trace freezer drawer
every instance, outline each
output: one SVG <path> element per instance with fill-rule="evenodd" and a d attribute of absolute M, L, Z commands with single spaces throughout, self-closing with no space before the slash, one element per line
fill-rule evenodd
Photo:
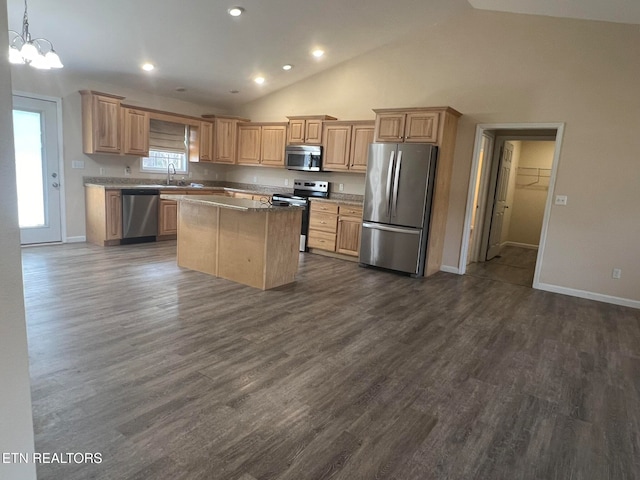
<path fill-rule="evenodd" d="M 359 262 L 364 265 L 374 266 L 399 271 L 421 277 L 424 273 L 424 268 L 426 244 L 422 229 L 401 228 L 388 225 L 364 222 L 362 228 L 362 235 Z"/>

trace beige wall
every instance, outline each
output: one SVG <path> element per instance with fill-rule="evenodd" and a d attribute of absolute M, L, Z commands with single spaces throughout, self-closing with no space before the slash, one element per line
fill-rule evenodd
<path fill-rule="evenodd" d="M 522 186 L 515 185 L 510 224 L 507 241 L 520 244 L 535 246 L 539 244 L 549 183 L 549 172 L 552 166 L 555 146 L 555 141 L 522 141 L 521 145 L 519 167 L 527 170 L 521 170 L 521 174 L 515 177 L 515 181 Z M 532 176 L 537 168 L 544 169 L 539 178 Z M 535 181 L 535 185 L 529 185 Z"/>
<path fill-rule="evenodd" d="M 138 157 L 110 155 L 85 155 L 82 150 L 81 113 L 81 97 L 78 91 L 85 89 L 101 91 L 126 97 L 125 103 L 178 113 L 198 116 L 207 113 L 223 113 L 210 106 L 193 104 L 170 98 L 155 96 L 140 90 L 134 90 L 107 84 L 103 84 L 66 74 L 64 70 L 43 72 L 24 66 L 17 66 L 12 69 L 14 91 L 53 97 L 62 99 L 64 176 L 63 180 L 66 206 L 66 236 L 72 239 L 85 236 L 83 176 L 100 176 L 100 168 L 105 168 L 104 176 L 124 177 L 125 166 L 131 166 L 132 178 L 154 178 L 158 180 L 165 179 L 166 175 L 144 173 L 140 173 L 140 161 Z M 193 180 L 201 179 L 215 180 L 219 167 L 210 165 L 190 164 Z M 72 160 L 84 160 L 85 169 L 71 169 Z"/>
<path fill-rule="evenodd" d="M 0 233 L 0 316 L 0 452 L 14 452 L 29 453 L 34 451 L 34 441 L 32 417 L 24 304 L 18 223 L 15 167 L 11 110 L 11 88 L 1 88 L 0 93 L 0 163 L 2 170 L 0 177 L 0 223 L 2 227 Z M 31 464 L 0 464 L 0 479 L 34 480 L 36 476 L 35 466 Z M 0 85 L 7 86 L 11 85 L 11 77 L 8 63 L 4 57 L 0 63 Z M 6 1 L 0 0 L 0 31 L 7 32 Z M 0 51 L 6 52 L 8 48 L 7 36 L 3 34 L 0 38 Z"/>
<path fill-rule="evenodd" d="M 463 113 L 459 126 L 444 257 L 444 265 L 458 267 L 476 123 L 567 122 L 555 193 L 569 195 L 568 206 L 552 208 L 540 280 L 544 283 L 640 301 L 640 224 L 637 207 L 640 203 L 638 183 L 640 148 L 640 98 L 637 94 L 640 62 L 636 47 L 640 44 L 640 30 L 635 25 L 629 25 L 471 10 L 450 20 L 429 28 L 405 41 L 376 50 L 248 105 L 238 113 L 257 120 L 281 120 L 288 114 L 330 114 L 342 119 L 373 118 L 372 108 L 450 105 Z M 622 267 L 622 280 L 611 280 L 612 267 Z"/>

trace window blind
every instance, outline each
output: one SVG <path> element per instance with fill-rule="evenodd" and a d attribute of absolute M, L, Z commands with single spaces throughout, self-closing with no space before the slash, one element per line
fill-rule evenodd
<path fill-rule="evenodd" d="M 150 122 L 150 129 L 149 140 L 150 150 L 155 150 L 184 153 L 186 150 L 186 125 L 175 123 L 152 119 Z"/>

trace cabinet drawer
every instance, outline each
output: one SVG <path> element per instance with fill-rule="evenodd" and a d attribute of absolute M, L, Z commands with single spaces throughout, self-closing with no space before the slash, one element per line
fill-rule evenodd
<path fill-rule="evenodd" d="M 361 206 L 339 205 L 339 215 L 344 216 L 362 218 L 363 212 L 363 207 Z"/>
<path fill-rule="evenodd" d="M 316 213 L 312 212 L 310 216 L 309 228 L 335 234 L 337 231 L 337 215 L 328 213 Z"/>
<path fill-rule="evenodd" d="M 334 203 L 323 202 L 311 201 L 311 207 L 310 209 L 311 213 L 317 212 L 320 213 L 325 213 L 338 214 L 338 205 Z"/>
<path fill-rule="evenodd" d="M 336 241 L 336 236 L 337 235 L 321 231 L 313 230 L 309 230 L 308 241 L 308 246 L 311 248 L 316 248 L 331 251 L 335 251 Z"/>

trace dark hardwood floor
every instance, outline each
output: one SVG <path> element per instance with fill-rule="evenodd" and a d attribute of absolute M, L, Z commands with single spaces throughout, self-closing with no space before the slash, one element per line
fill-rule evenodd
<path fill-rule="evenodd" d="M 538 252 L 537 250 L 513 246 L 506 246 L 501 249 L 500 255 L 486 262 L 478 262 L 468 265 L 466 273 L 468 275 L 490 279 L 518 285 L 528 286 L 532 286 Z"/>
<path fill-rule="evenodd" d="M 99 465 L 40 464 L 39 480 L 134 479 L 220 479 L 239 480 L 390 479 L 405 480 L 454 479 L 634 479 L 640 477 L 640 311 L 540 291 L 481 278 L 440 273 L 428 279 L 418 280 L 358 267 L 355 263 L 304 254 L 296 284 L 265 292 L 175 267 L 173 242 L 105 248 L 82 244 L 30 248 L 23 251 L 36 447 L 39 452 L 101 452 L 104 461 Z"/>

